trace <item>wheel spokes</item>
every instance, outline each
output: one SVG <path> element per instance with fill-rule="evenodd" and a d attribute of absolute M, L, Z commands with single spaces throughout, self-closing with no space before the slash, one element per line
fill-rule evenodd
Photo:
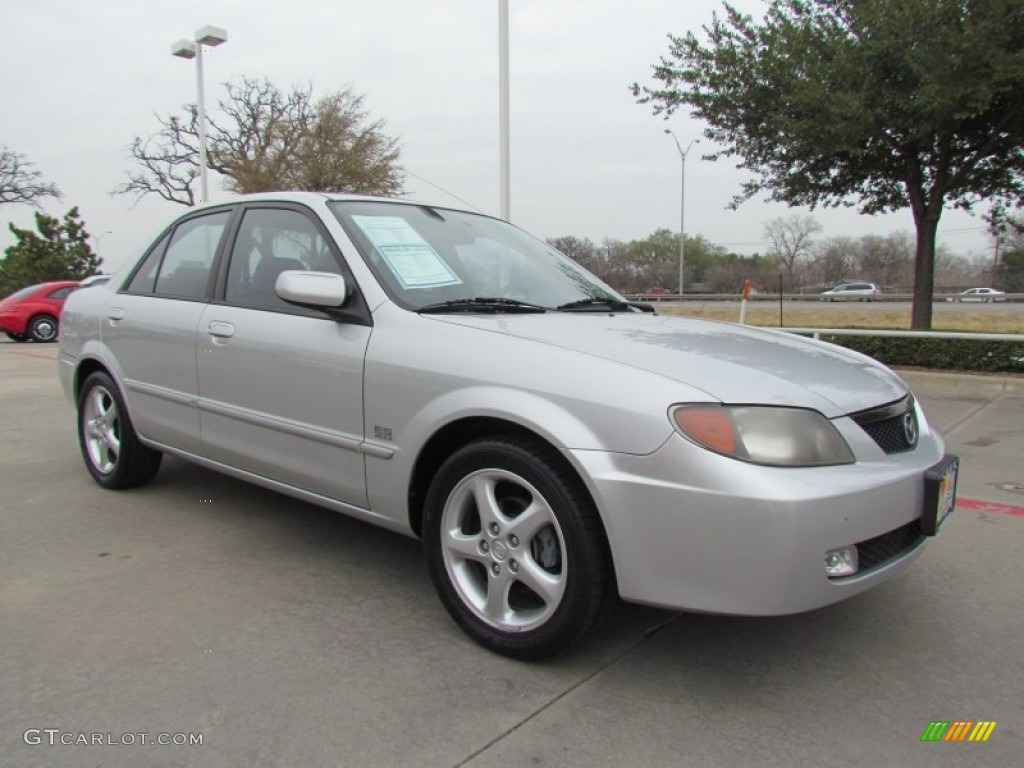
<path fill-rule="evenodd" d="M 543 528 L 552 524 L 555 515 L 543 499 L 539 497 L 534 497 L 528 507 L 513 519 L 509 532 L 515 535 L 523 542 L 528 542 Z"/>
<path fill-rule="evenodd" d="M 530 557 L 526 557 L 521 561 L 517 579 L 543 600 L 546 605 L 558 605 L 564 593 L 565 585 L 564 573 L 552 574 L 545 570 Z"/>
<path fill-rule="evenodd" d="M 96 387 L 87 396 L 83 421 L 86 447 L 91 463 L 96 470 L 104 474 L 109 474 L 116 466 L 121 449 L 120 442 L 119 416 L 117 406 L 110 393 L 102 387 Z"/>
<path fill-rule="evenodd" d="M 499 630 L 518 631 L 543 624 L 558 608 L 565 593 L 567 575 L 564 539 L 555 513 L 543 496 L 525 479 L 505 470 L 487 469 L 468 475 L 452 490 L 442 514 L 442 544 L 445 566 L 451 582 L 465 605 L 482 620 Z"/>
<path fill-rule="evenodd" d="M 446 530 L 445 548 L 450 552 L 465 559 L 480 562 L 490 561 L 490 556 L 486 553 L 481 551 L 481 535 L 467 535 L 458 530 Z"/>
<path fill-rule="evenodd" d="M 511 617 L 511 610 L 509 604 L 509 591 L 512 583 L 508 569 L 499 567 L 498 574 L 489 576 L 484 612 L 493 622 L 505 624 L 510 623 Z"/>
<path fill-rule="evenodd" d="M 486 530 L 491 526 L 496 524 L 500 526 L 506 519 L 500 508 L 500 506 L 495 494 L 497 484 L 495 479 L 486 475 L 482 475 L 474 479 L 472 486 L 472 492 L 482 528 Z"/>

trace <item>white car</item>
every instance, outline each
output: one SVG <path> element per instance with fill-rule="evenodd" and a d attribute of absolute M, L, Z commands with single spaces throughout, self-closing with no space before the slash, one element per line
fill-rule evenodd
<path fill-rule="evenodd" d="M 79 287 L 87 287 L 105 284 L 105 283 L 109 281 L 111 276 L 104 274 L 97 274 L 85 278 L 79 282 Z"/>
<path fill-rule="evenodd" d="M 954 297 L 953 300 L 957 302 L 980 302 L 987 303 L 1001 301 L 1005 301 L 1006 296 L 1005 292 L 986 287 L 979 287 L 975 288 L 971 288 Z"/>
<path fill-rule="evenodd" d="M 881 296 L 881 290 L 876 284 L 864 282 L 853 282 L 839 285 L 821 294 L 821 300 L 826 301 L 872 301 Z"/>
<path fill-rule="evenodd" d="M 585 636 L 611 597 L 676 609 L 740 615 L 780 615 L 817 608 L 859 594 L 904 570 L 953 509 L 957 463 L 903 381 L 877 361 L 837 346 L 763 329 L 655 314 L 635 305 L 548 245 L 498 218 L 426 204 L 313 193 L 251 195 L 188 211 L 160 233 L 148 250 L 105 285 L 72 293 L 63 310 L 59 367 L 63 388 L 77 408 L 79 444 L 86 468 L 98 484 L 113 490 L 143 485 L 153 478 L 165 453 L 423 540 L 427 568 L 443 604 L 466 633 L 493 651 L 528 660 L 556 653 Z"/>

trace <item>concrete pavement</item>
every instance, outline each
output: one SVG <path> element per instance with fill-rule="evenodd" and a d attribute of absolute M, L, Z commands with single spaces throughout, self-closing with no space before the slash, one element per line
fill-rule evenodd
<path fill-rule="evenodd" d="M 923 404 L 929 417 L 944 435 L 951 450 L 962 457 L 962 470 L 958 492 L 962 502 L 989 502 L 1022 510 L 1016 514 L 1024 514 L 1024 378 L 993 375 L 942 373 L 914 370 L 899 370 L 901 375 L 913 389 Z"/>
<path fill-rule="evenodd" d="M 462 636 L 435 599 L 416 542 L 170 459 L 151 486 L 113 494 L 96 486 L 83 469 L 75 441 L 73 412 L 56 385 L 54 347 L 0 343 L 0 489 L 0 765 L 5 766 L 728 766 L 1004 766 L 1018 764 L 1024 743 L 1024 680 L 1021 663 L 1024 518 L 1012 510 L 1024 507 L 1024 379 L 902 371 L 962 462 L 960 497 L 992 508 L 960 507 L 919 561 L 904 575 L 856 599 L 812 613 L 775 619 L 738 619 L 680 614 L 623 605 L 587 645 L 564 658 L 528 665 L 492 655 Z M 987 743 L 920 743 L 931 720 L 996 720 L 998 724 Z M 150 739 L 202 736 L 202 744 L 143 744 L 142 733 Z"/>

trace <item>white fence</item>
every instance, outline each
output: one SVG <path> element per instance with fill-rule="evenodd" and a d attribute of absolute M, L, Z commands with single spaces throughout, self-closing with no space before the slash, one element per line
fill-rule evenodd
<path fill-rule="evenodd" d="M 669 302 L 738 302 L 741 298 L 736 294 L 701 294 L 687 293 L 681 296 L 677 294 L 657 294 L 642 293 L 628 295 L 629 299 L 648 303 Z M 786 293 L 781 296 L 785 302 L 812 302 L 827 301 L 818 293 Z M 914 296 L 909 293 L 890 293 L 872 297 L 869 302 L 911 302 Z M 750 293 L 749 302 L 778 302 L 780 298 L 779 294 L 761 293 Z M 958 302 L 961 297 L 959 293 L 941 293 L 933 295 L 933 303 L 941 303 Z M 1024 293 L 1012 293 L 1000 298 L 995 303 L 1012 302 L 1010 303 L 1024 302 Z M 851 297 L 846 299 L 839 299 L 834 303 L 857 303 L 865 297 Z M 991 303 L 972 298 L 963 303 Z"/>
<path fill-rule="evenodd" d="M 800 335 L 809 335 L 818 340 L 822 335 L 845 336 L 862 336 L 885 337 L 949 339 L 960 339 L 980 341 L 1006 341 L 1020 343 L 1024 342 L 1024 334 L 1006 334 L 959 332 L 912 331 L 898 330 L 864 329 L 834 329 L 783 327 L 769 327 L 773 330 L 779 330 Z"/>

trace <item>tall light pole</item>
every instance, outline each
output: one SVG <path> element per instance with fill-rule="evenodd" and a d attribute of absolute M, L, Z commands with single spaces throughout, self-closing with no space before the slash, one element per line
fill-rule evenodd
<path fill-rule="evenodd" d="M 684 282 L 685 236 L 685 165 L 687 157 L 694 144 L 699 143 L 699 139 L 691 140 L 686 149 L 683 149 L 678 139 L 672 130 L 666 128 L 664 132 L 672 136 L 680 155 L 682 167 L 681 180 L 680 234 L 678 291 L 679 295 L 683 296 Z"/>
<path fill-rule="evenodd" d="M 499 127 L 500 149 L 500 218 L 510 220 L 510 139 L 509 116 L 509 45 L 508 22 L 508 0 L 499 0 Z"/>
<path fill-rule="evenodd" d="M 197 94 L 197 117 L 199 137 L 201 195 L 201 202 L 209 202 L 207 171 L 206 122 L 203 69 L 203 45 L 213 47 L 227 41 L 227 31 L 221 28 L 208 25 L 197 30 L 194 41 L 182 39 L 173 44 L 171 49 L 172 55 L 187 59 L 196 59 Z"/>
<path fill-rule="evenodd" d="M 95 252 L 98 257 L 99 254 L 99 249 L 100 241 L 107 235 L 112 233 L 112 231 L 108 230 L 98 235 L 93 235 L 93 238 L 95 246 Z"/>

